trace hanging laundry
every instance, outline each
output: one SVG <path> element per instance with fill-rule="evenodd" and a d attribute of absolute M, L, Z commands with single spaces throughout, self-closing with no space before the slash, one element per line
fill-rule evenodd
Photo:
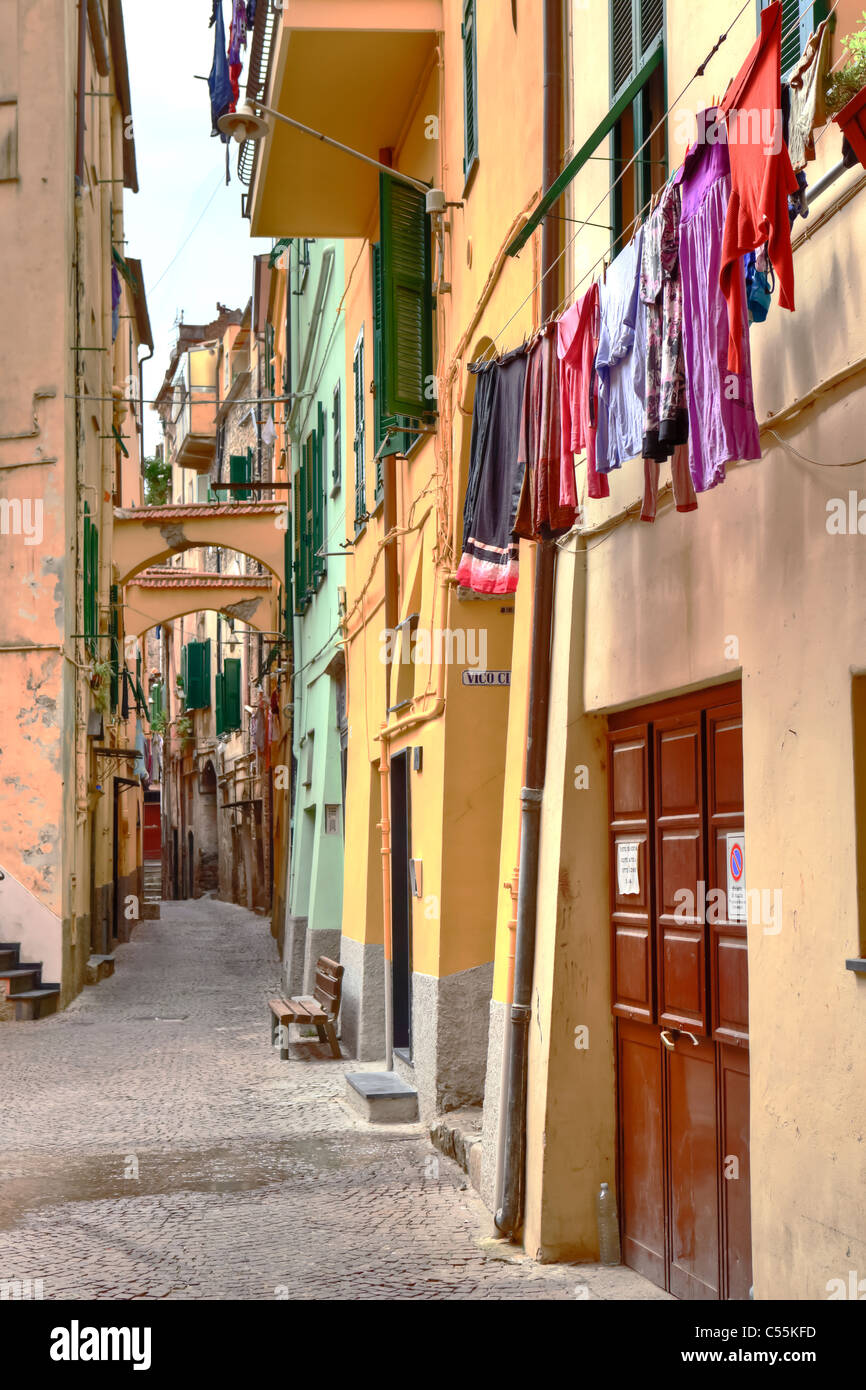
<path fill-rule="evenodd" d="M 729 303 L 723 295 L 720 272 L 723 260 L 723 240 L 731 188 L 729 146 L 723 141 L 703 141 L 690 148 L 677 177 L 681 187 L 679 258 L 683 295 L 683 340 L 689 422 L 689 454 L 691 475 L 697 493 L 724 482 L 726 462 L 761 457 L 753 397 L 748 331 L 746 322 L 743 260 L 738 258 L 734 266 L 738 292 L 733 301 L 736 317 L 731 328 Z M 730 373 L 726 364 L 730 339 L 736 340 L 741 372 Z M 711 124 L 710 111 L 699 116 L 701 131 Z"/>
<path fill-rule="evenodd" d="M 798 217 L 808 218 L 809 208 L 807 196 L 807 179 L 805 171 L 801 170 L 796 173 L 798 188 L 797 193 L 788 196 L 788 209 L 789 221 L 791 228 Z"/>
<path fill-rule="evenodd" d="M 572 456 L 563 459 L 560 408 L 559 366 L 556 324 L 549 324 L 544 327 L 529 349 L 521 414 L 517 464 L 525 467 L 522 491 L 515 528 L 516 535 L 529 538 L 568 532 L 578 515 Z"/>
<path fill-rule="evenodd" d="M 232 101 L 232 89 L 229 72 L 222 5 L 222 0 L 214 0 L 213 10 L 209 27 L 215 27 L 214 54 L 212 66 L 208 79 L 211 106 L 212 136 L 219 137 L 227 144 L 228 137 L 218 129 L 217 121 L 229 111 Z"/>
<path fill-rule="evenodd" d="M 686 444 L 682 443 L 675 447 L 671 461 L 671 480 L 675 507 L 678 512 L 690 512 L 696 510 L 698 505 L 689 467 L 689 451 Z M 660 463 L 656 459 L 644 457 L 644 491 L 640 521 L 651 523 L 656 520 Z"/>
<path fill-rule="evenodd" d="M 645 460 L 662 460 L 670 457 L 677 446 L 686 442 L 688 437 L 688 416 L 683 348 L 683 320 L 682 287 L 679 265 L 679 227 L 681 211 L 681 191 L 678 183 L 671 181 L 666 185 L 659 202 L 644 227 L 640 274 L 640 299 L 646 307 L 646 349 L 645 380 L 642 393 L 644 404 L 644 428 L 642 453 Z"/>
<path fill-rule="evenodd" d="M 620 467 L 623 461 L 640 455 L 642 451 L 644 427 L 643 387 L 639 395 L 635 385 L 636 379 L 643 383 L 646 367 L 646 326 L 645 307 L 640 300 L 639 287 L 643 240 L 642 226 L 632 240 L 620 253 L 608 269 L 605 278 L 599 287 L 601 327 L 596 362 L 598 385 L 598 413 L 596 451 L 596 466 L 602 474 Z"/>
<path fill-rule="evenodd" d="M 515 592 L 518 580 L 518 545 L 514 532 L 525 469 L 517 460 L 527 363 L 527 355 L 522 347 L 494 363 L 470 364 L 469 370 L 476 374 L 469 468 L 463 520 L 463 550 L 457 570 L 457 584 L 476 593 L 493 595 Z"/>
<path fill-rule="evenodd" d="M 741 372 L 741 339 L 737 330 L 742 316 L 741 296 L 743 292 L 742 256 L 766 242 L 779 279 L 781 307 L 794 310 L 794 277 L 787 204 L 787 195 L 796 192 L 797 184 L 781 128 L 781 95 L 780 72 L 782 22 L 782 4 L 776 0 L 761 12 L 761 31 L 737 77 L 729 88 L 719 109 L 727 124 L 727 145 L 730 159 L 731 193 L 726 217 L 720 283 L 728 305 L 730 330 L 727 361 L 731 372 Z"/>
<path fill-rule="evenodd" d="M 762 323 L 766 320 L 775 286 L 775 275 L 766 255 L 766 246 L 757 252 L 750 252 L 744 259 L 746 298 L 749 323 Z"/>
<path fill-rule="evenodd" d="M 806 162 L 816 159 L 813 130 L 826 124 L 825 83 L 830 63 L 830 31 L 828 21 L 824 20 L 810 37 L 800 61 L 792 71 L 788 80 L 789 96 L 788 148 L 792 167 L 796 173 L 804 169 Z"/>
<path fill-rule="evenodd" d="M 248 30 L 252 29 L 255 21 L 256 9 L 257 0 L 248 0 L 246 18 Z"/>
<path fill-rule="evenodd" d="M 594 282 L 581 298 L 563 314 L 558 323 L 557 338 L 557 352 L 559 359 L 560 406 L 563 458 L 563 467 L 567 467 L 573 454 L 586 452 L 587 468 L 587 491 L 590 498 L 597 499 L 608 497 L 610 489 L 607 477 L 599 473 L 596 466 L 597 390 L 594 365 L 600 330 L 598 285 Z"/>
<path fill-rule="evenodd" d="M 241 49 L 247 46 L 247 8 L 245 0 L 233 0 L 233 16 L 230 25 L 227 55 L 233 99 L 228 110 L 234 111 L 240 94 L 240 79 L 242 68 Z"/>

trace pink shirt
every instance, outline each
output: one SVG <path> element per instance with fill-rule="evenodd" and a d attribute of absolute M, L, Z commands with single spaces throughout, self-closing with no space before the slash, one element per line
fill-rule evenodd
<path fill-rule="evenodd" d="M 560 403 L 562 445 L 562 488 L 567 487 L 566 478 L 570 479 L 572 505 L 577 505 L 572 455 L 586 450 L 587 459 L 588 496 L 595 499 L 609 497 L 609 484 L 606 475 L 597 473 L 595 455 L 596 423 L 590 408 L 590 398 L 595 389 L 593 366 L 598 343 L 599 321 L 599 292 L 597 283 L 593 283 L 581 298 L 563 314 L 558 323 L 557 352 L 559 360 Z"/>

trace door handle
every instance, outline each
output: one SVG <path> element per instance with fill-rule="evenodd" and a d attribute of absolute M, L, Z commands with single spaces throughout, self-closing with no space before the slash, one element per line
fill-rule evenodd
<path fill-rule="evenodd" d="M 662 1042 L 672 1051 L 676 1045 L 676 1041 L 671 1035 L 671 1030 L 663 1029 L 660 1034 Z M 695 1047 L 699 1046 L 699 1040 L 695 1035 L 687 1030 L 675 1029 L 672 1031 L 679 1036 L 687 1036 Z"/>

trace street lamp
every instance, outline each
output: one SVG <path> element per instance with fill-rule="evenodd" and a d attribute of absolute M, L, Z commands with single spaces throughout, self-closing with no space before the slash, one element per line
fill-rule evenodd
<path fill-rule="evenodd" d="M 424 193 L 427 201 L 426 210 L 432 214 L 444 210 L 444 195 L 441 190 L 433 189 L 427 184 L 380 162 L 266 105 L 257 98 L 248 97 L 234 113 L 226 113 L 216 122 L 221 132 L 241 143 L 250 140 L 262 140 L 269 134 L 269 124 L 261 113 L 265 113 L 322 142 L 378 169 Z"/>

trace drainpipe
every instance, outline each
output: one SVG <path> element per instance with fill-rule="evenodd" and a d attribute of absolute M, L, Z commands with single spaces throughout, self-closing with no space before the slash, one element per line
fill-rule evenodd
<path fill-rule="evenodd" d="M 78 65 L 76 103 L 76 163 L 75 167 L 76 187 L 78 190 L 85 181 L 85 100 L 87 37 L 87 0 L 79 0 L 78 47 Z"/>
<path fill-rule="evenodd" d="M 383 737 L 381 744 L 380 767 L 382 855 L 383 873 L 383 909 L 385 1052 L 385 1070 L 390 1071 L 393 1067 L 392 950 L 391 848 L 390 797 L 390 743 Z M 397 540 L 394 536 L 384 547 L 385 602 L 384 607 L 385 626 L 389 636 L 396 631 L 398 619 L 398 569 Z M 397 524 L 396 485 L 396 457 L 392 452 L 383 459 L 383 524 L 386 537 L 395 532 Z M 385 668 L 385 729 L 389 716 L 392 663 L 389 658 Z M 391 643 L 389 639 L 385 649 L 390 653 Z"/>
<path fill-rule="evenodd" d="M 553 596 L 556 544 L 549 539 L 538 542 L 533 604 L 527 746 L 521 802 L 521 827 L 513 995 L 510 1013 L 510 1044 L 505 1101 L 504 1161 L 501 1177 L 501 1197 L 495 1217 L 496 1228 L 511 1238 L 520 1229 L 523 1219 L 528 1051 L 537 918 L 540 827 L 548 728 Z M 544 88 L 543 185 L 547 190 L 560 172 L 562 149 L 563 36 L 562 0 L 544 0 L 543 48 Z M 561 238 L 559 219 L 547 216 L 542 225 L 541 321 L 546 322 L 555 312 L 559 302 L 558 276 L 553 267 L 560 250 Z"/>

